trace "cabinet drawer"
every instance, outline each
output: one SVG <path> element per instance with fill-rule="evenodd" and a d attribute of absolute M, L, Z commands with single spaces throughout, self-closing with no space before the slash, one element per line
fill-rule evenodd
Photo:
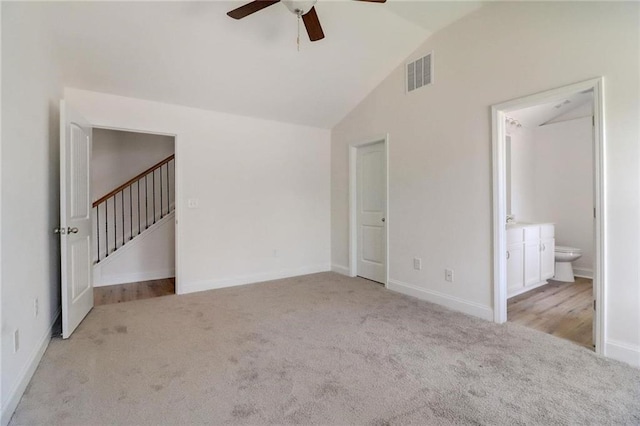
<path fill-rule="evenodd" d="M 507 245 L 524 242 L 523 241 L 523 228 L 515 228 L 511 229 L 507 229 Z"/>
<path fill-rule="evenodd" d="M 541 228 L 541 234 L 540 238 L 543 239 L 549 239 L 554 238 L 554 225 L 543 225 L 539 228 Z"/>
<path fill-rule="evenodd" d="M 529 241 L 538 240 L 540 239 L 540 226 L 530 226 L 524 228 L 524 235 L 525 241 Z"/>

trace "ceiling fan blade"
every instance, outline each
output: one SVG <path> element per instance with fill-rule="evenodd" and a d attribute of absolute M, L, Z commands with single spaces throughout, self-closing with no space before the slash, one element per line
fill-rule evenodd
<path fill-rule="evenodd" d="M 235 9 L 227 13 L 228 16 L 235 19 L 241 19 L 245 17 L 261 10 L 267 7 L 279 2 L 281 0 L 256 0 Z"/>
<path fill-rule="evenodd" d="M 310 41 L 317 41 L 322 39 L 325 37 L 321 26 L 314 6 L 305 15 L 301 15 L 308 34 Z"/>

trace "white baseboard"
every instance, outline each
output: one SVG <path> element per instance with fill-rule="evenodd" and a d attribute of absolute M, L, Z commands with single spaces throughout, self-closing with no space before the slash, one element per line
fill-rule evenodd
<path fill-rule="evenodd" d="M 35 347 L 23 369 L 20 373 L 14 387 L 8 393 L 7 404 L 1 409 L 0 424 L 3 426 L 7 426 L 29 383 L 47 348 L 50 341 L 53 327 L 62 312 L 58 310 L 53 320 L 45 333 L 41 338 L 37 346 Z"/>
<path fill-rule="evenodd" d="M 460 298 L 435 291 L 422 288 L 406 283 L 401 282 L 396 280 L 390 279 L 387 288 L 394 291 L 408 295 L 440 305 L 444 306 L 451 309 L 489 321 L 493 321 L 493 309 L 487 306 L 468 301 Z"/>
<path fill-rule="evenodd" d="M 229 287 L 255 283 L 266 281 L 322 272 L 326 272 L 331 270 L 331 264 L 320 265 L 270 272 L 259 274 L 248 275 L 218 280 L 208 280 L 189 283 L 183 283 L 179 294 L 183 294 Z"/>
<path fill-rule="evenodd" d="M 590 279 L 593 279 L 593 270 L 589 268 L 580 268 L 574 267 L 573 270 L 574 272 L 574 276 L 579 277 Z"/>
<path fill-rule="evenodd" d="M 606 357 L 627 363 L 635 367 L 640 368 L 640 346 L 633 345 L 610 339 L 605 342 L 605 349 L 604 353 Z"/>
<path fill-rule="evenodd" d="M 513 291 L 507 295 L 507 299 L 509 299 L 516 296 L 527 292 L 534 289 L 548 284 L 548 280 L 545 280 L 538 283 L 524 287 L 521 288 L 517 290 Z"/>
<path fill-rule="evenodd" d="M 93 287 L 99 287 L 144 281 L 145 281 L 175 277 L 175 269 L 168 269 L 127 274 L 102 275 L 99 271 L 94 271 L 94 282 Z"/>
<path fill-rule="evenodd" d="M 351 276 L 350 270 L 348 267 L 341 265 L 336 264 L 332 264 L 331 267 L 331 271 L 344 275 L 349 276 Z"/>

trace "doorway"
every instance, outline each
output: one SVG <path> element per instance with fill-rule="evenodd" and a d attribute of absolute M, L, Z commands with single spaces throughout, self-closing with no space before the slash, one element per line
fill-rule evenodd
<path fill-rule="evenodd" d="M 351 276 L 357 276 L 386 285 L 388 280 L 388 175 L 388 136 L 386 136 L 358 144 L 351 144 L 349 153 L 350 165 L 350 271 Z"/>
<path fill-rule="evenodd" d="M 494 321 L 500 323 L 513 320 L 522 324 L 581 344 L 602 353 L 604 338 L 604 251 L 603 166 L 602 77 L 492 106 L 493 126 L 494 240 Z"/>
<path fill-rule="evenodd" d="M 175 138 L 171 136 L 109 129 L 94 128 L 91 162 L 91 184 L 93 232 L 92 236 L 94 301 L 95 305 L 116 303 L 167 295 L 175 292 Z"/>

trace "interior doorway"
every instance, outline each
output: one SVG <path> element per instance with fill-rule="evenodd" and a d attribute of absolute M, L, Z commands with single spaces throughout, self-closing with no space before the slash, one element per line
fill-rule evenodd
<path fill-rule="evenodd" d="M 602 78 L 589 81 L 514 100 L 493 106 L 494 207 L 494 314 L 496 322 L 513 321 L 575 342 L 602 352 L 604 337 L 604 298 L 603 264 L 604 252 L 603 183 Z"/>
<path fill-rule="evenodd" d="M 386 136 L 372 141 L 350 145 L 350 271 L 352 276 L 359 276 L 386 285 L 388 274 L 388 188 L 387 169 L 388 139 Z"/>
<path fill-rule="evenodd" d="M 171 136 L 109 129 L 94 128 L 91 170 L 92 220 L 93 225 L 92 240 L 94 299 L 96 305 L 122 302 L 171 294 L 175 293 L 175 138 Z"/>

